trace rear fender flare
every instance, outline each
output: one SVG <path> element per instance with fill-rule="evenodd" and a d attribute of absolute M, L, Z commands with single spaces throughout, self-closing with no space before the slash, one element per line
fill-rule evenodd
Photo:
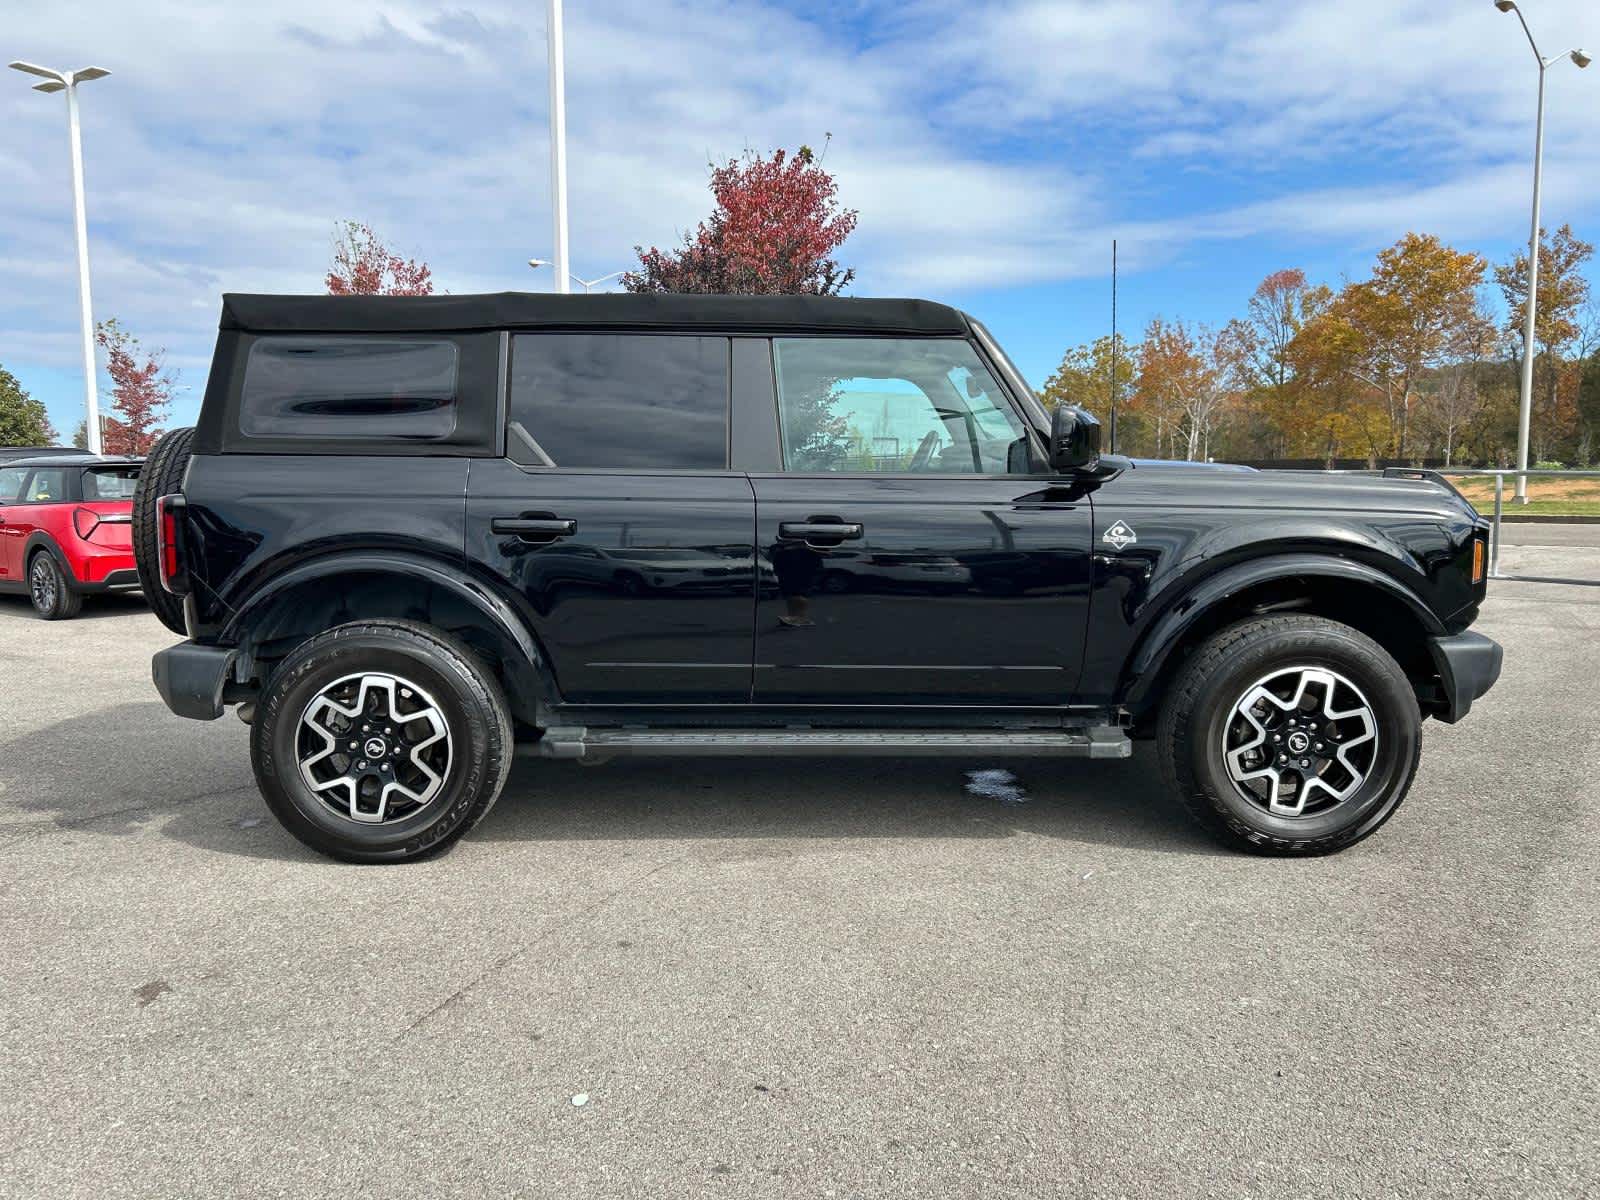
<path fill-rule="evenodd" d="M 26 572 L 30 567 L 36 552 L 42 549 L 48 552 L 55 560 L 69 586 L 76 587 L 80 584 L 64 552 L 52 535 L 42 530 L 35 530 L 25 541 L 21 560 L 24 570 L 23 579 L 26 583 Z"/>
<path fill-rule="evenodd" d="M 1192 586 L 1175 590 L 1170 602 L 1148 624 L 1129 657 L 1124 669 L 1121 693 L 1125 706 L 1137 708 L 1149 699 L 1149 690 L 1171 654 L 1215 606 L 1250 588 L 1279 579 L 1300 578 L 1334 579 L 1360 587 L 1372 588 L 1401 603 L 1430 637 L 1445 634 L 1445 625 L 1418 595 L 1401 580 L 1372 565 L 1347 558 L 1312 554 L 1280 554 L 1241 562 L 1195 582 Z"/>
<path fill-rule="evenodd" d="M 355 575 L 379 575 L 404 577 L 441 589 L 469 606 L 504 640 L 508 651 L 500 661 L 514 711 L 530 719 L 539 707 L 560 702 L 547 658 L 535 635 L 506 599 L 461 568 L 419 555 L 391 552 L 370 551 L 333 554 L 304 562 L 273 577 L 234 611 L 219 633 L 219 642 L 230 647 L 242 644 L 253 624 L 274 600 L 299 587 L 325 579 L 334 587 L 337 580 Z"/>

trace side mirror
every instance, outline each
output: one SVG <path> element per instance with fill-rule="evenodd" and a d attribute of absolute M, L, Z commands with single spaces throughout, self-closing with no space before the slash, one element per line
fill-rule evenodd
<path fill-rule="evenodd" d="M 1053 410 L 1048 452 L 1052 469 L 1060 473 L 1075 473 L 1092 472 L 1098 469 L 1100 463 L 1101 423 L 1086 410 L 1075 405 L 1061 404 Z"/>

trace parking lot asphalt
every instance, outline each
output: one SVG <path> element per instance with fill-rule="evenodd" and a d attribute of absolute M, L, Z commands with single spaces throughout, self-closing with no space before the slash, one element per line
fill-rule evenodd
<path fill-rule="evenodd" d="M 522 761 L 487 821 L 443 858 L 401 867 L 351 867 L 316 857 L 279 829 L 254 791 L 243 724 L 172 718 L 149 686 L 149 654 L 173 640 L 133 598 L 92 601 L 76 622 L 38 623 L 19 598 L 0 605 L 0 1196 L 841 1196 L 1575 1196 L 1600 1194 L 1600 720 L 1600 588 L 1499 583 L 1478 627 L 1506 645 L 1503 681 L 1460 726 L 1427 725 L 1421 777 L 1396 817 L 1376 837 L 1336 857 L 1282 862 L 1221 852 L 1189 825 L 1163 792 L 1148 748 L 1125 763 L 846 761 L 568 764 Z M 1600 573 L 1600 526 L 1509 532 L 1502 567 L 1535 574 Z"/>

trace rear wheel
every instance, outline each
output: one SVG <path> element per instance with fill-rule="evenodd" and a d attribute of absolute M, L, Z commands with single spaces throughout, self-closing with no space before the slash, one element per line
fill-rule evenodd
<path fill-rule="evenodd" d="M 82 595 L 73 589 L 71 581 L 48 550 L 38 550 L 29 564 L 28 574 L 29 596 L 35 611 L 43 620 L 71 619 L 81 611 Z"/>
<path fill-rule="evenodd" d="M 159 570 L 160 536 L 156 503 L 160 497 L 180 491 L 189 461 L 194 431 L 191 427 L 169 431 L 159 439 L 148 454 L 135 491 L 131 520 L 131 533 L 138 578 L 147 604 L 162 623 L 175 633 L 187 634 L 182 601 L 162 587 Z"/>
<path fill-rule="evenodd" d="M 1225 844 L 1258 853 L 1284 855 L 1330 853 L 1347 847 L 1375 832 L 1397 809 L 1413 780 L 1420 754 L 1420 712 L 1412 687 L 1398 664 L 1380 645 L 1348 626 L 1312 616 L 1279 616 L 1246 621 L 1221 631 L 1198 649 L 1180 671 L 1163 709 L 1157 730 L 1164 772 L 1194 817 Z"/>
<path fill-rule="evenodd" d="M 252 758 L 259 787 L 275 815 L 299 840 L 328 855 L 354 862 L 400 861 L 436 852 L 466 832 L 491 809 L 502 788 L 514 753 L 508 710 L 497 681 L 461 642 L 437 630 L 413 622 L 359 622 L 338 627 L 303 643 L 278 665 L 266 687 L 252 727 Z"/>

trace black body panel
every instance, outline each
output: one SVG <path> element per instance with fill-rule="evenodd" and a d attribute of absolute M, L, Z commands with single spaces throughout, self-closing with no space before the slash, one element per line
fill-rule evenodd
<path fill-rule="evenodd" d="M 1089 503 L 1055 481 L 973 476 L 808 476 L 774 474 L 754 476 L 762 587 L 756 618 L 754 699 L 762 703 L 1066 705 L 1075 691 L 1089 606 Z M 830 537 L 828 521 L 860 527 L 856 537 Z M 783 536 L 820 521 L 814 538 Z"/>
<path fill-rule="evenodd" d="M 544 646 L 558 694 L 569 703 L 695 704 L 748 702 L 755 579 L 753 537 L 755 505 L 749 480 L 739 473 L 646 473 L 525 469 L 502 459 L 473 463 L 467 514 L 467 558 L 502 590 Z M 522 522 L 538 526 L 519 533 Z"/>

